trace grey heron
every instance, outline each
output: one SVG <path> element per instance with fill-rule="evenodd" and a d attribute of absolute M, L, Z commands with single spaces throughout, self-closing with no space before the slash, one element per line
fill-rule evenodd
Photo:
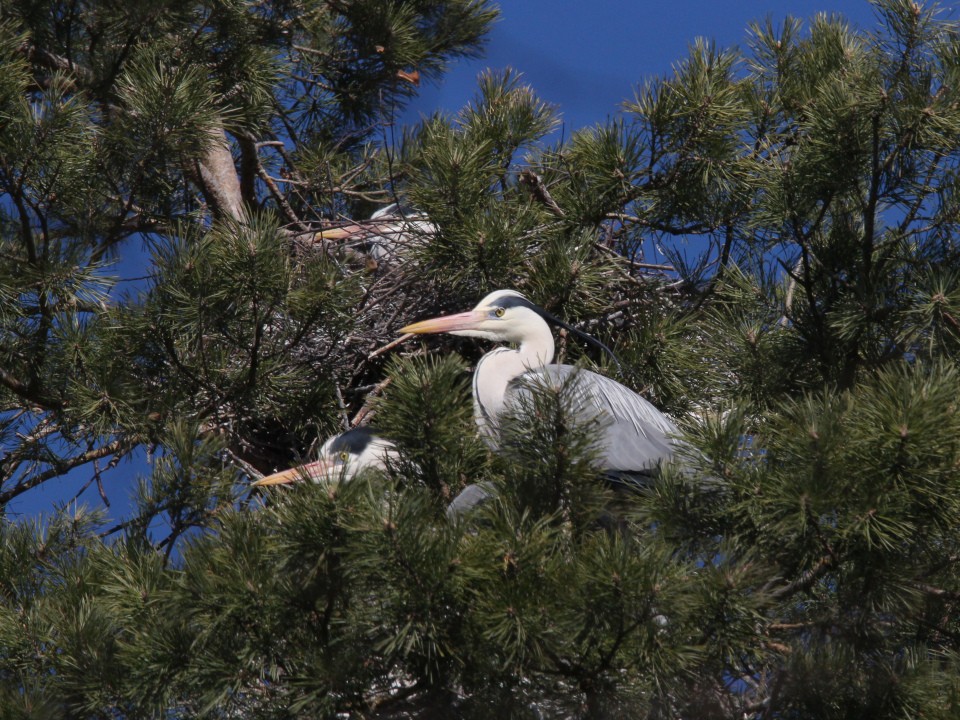
<path fill-rule="evenodd" d="M 373 260 L 379 262 L 393 258 L 396 253 L 417 239 L 435 235 L 438 229 L 423 213 L 406 209 L 398 203 L 392 203 L 376 211 L 366 220 L 327 228 L 317 233 L 317 237 L 329 240 L 351 240 L 351 246 L 365 253 Z"/>
<path fill-rule="evenodd" d="M 321 447 L 318 460 L 272 474 L 255 481 L 251 486 L 260 487 L 287 484 L 303 479 L 318 483 L 352 479 L 363 470 L 370 469 L 386 470 L 388 463 L 398 457 L 395 446 L 389 441 L 377 435 L 369 427 L 358 427 L 330 438 Z"/>
<path fill-rule="evenodd" d="M 598 418 L 602 426 L 597 448 L 603 474 L 620 483 L 630 484 L 650 475 L 663 462 L 671 458 L 678 446 L 676 426 L 670 419 L 640 395 L 608 377 L 569 365 L 551 363 L 555 354 L 555 344 L 549 323 L 557 324 L 581 336 L 589 337 L 551 315 L 514 290 L 497 290 L 484 297 L 471 311 L 417 322 L 400 329 L 404 333 L 445 333 L 514 344 L 516 348 L 499 347 L 485 354 L 477 364 L 473 377 L 474 415 L 482 437 L 493 450 L 499 449 L 499 422 L 506 412 L 521 410 L 523 395 L 536 385 L 567 389 L 573 394 L 575 412 L 585 418 Z"/>
<path fill-rule="evenodd" d="M 395 445 L 390 441 L 378 435 L 370 427 L 360 427 L 332 437 L 323 444 L 317 461 L 291 468 L 266 476 L 252 483 L 251 487 L 262 487 L 289 484 L 306 479 L 315 483 L 326 483 L 338 481 L 349 481 L 362 472 L 371 469 L 384 471 L 400 457 Z M 475 510 L 489 500 L 495 492 L 492 484 L 487 481 L 466 486 L 447 506 L 446 514 L 449 519 L 454 520 Z"/>

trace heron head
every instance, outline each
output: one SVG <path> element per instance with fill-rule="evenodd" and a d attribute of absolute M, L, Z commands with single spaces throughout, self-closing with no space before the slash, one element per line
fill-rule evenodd
<path fill-rule="evenodd" d="M 265 477 L 253 483 L 253 487 L 260 487 L 292 483 L 303 479 L 318 483 L 351 479 L 364 470 L 371 469 L 385 470 L 388 460 L 397 453 L 392 443 L 376 435 L 370 428 L 363 427 L 354 429 L 328 439 L 323 445 L 317 461 L 285 470 Z"/>
<path fill-rule="evenodd" d="M 518 292 L 511 290 L 497 290 L 484 297 L 471 311 L 425 320 L 401 328 L 401 332 L 418 334 L 435 333 L 446 333 L 460 336 L 475 337 L 501 342 L 521 343 L 534 335 L 540 335 L 549 330 L 544 311 Z"/>

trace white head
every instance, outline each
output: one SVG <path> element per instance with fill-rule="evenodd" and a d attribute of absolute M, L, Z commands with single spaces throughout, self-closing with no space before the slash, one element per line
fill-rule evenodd
<path fill-rule="evenodd" d="M 396 457 L 396 449 L 392 443 L 374 434 L 370 428 L 364 427 L 354 429 L 328 439 L 323 445 L 317 461 L 285 470 L 265 477 L 253 483 L 253 487 L 259 487 L 291 483 L 303 479 L 318 483 L 351 479 L 364 470 L 371 469 L 385 470 L 389 461 Z"/>
<path fill-rule="evenodd" d="M 546 363 L 552 359 L 553 349 L 552 335 L 543 310 L 514 290 L 497 290 L 487 295 L 470 311 L 463 313 L 426 320 L 401 328 L 401 332 L 422 334 L 427 333 L 447 333 L 460 336 L 475 337 L 501 342 L 546 344 L 548 339 L 550 347 L 549 357 L 542 359 Z"/>

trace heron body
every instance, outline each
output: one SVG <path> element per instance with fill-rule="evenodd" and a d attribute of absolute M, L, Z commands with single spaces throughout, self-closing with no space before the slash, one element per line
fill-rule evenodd
<path fill-rule="evenodd" d="M 485 354 L 477 364 L 473 379 L 474 412 L 481 436 L 493 450 L 499 449 L 501 420 L 506 412 L 522 411 L 525 397 L 538 386 L 564 390 L 569 393 L 570 406 L 575 414 L 585 420 L 599 419 L 601 427 L 597 442 L 601 469 L 606 474 L 620 479 L 648 475 L 673 455 L 678 443 L 673 439 L 678 433 L 675 424 L 648 401 L 625 386 L 603 375 L 565 364 L 550 364 L 555 355 L 555 345 L 548 321 L 564 325 L 516 291 L 499 290 L 487 295 L 472 311 L 413 323 L 401 330 L 410 333 L 445 333 L 512 343 L 514 348 L 500 347 Z"/>
<path fill-rule="evenodd" d="M 347 240 L 350 247 L 364 253 L 377 262 L 393 259 L 396 254 L 419 239 L 435 235 L 438 229 L 423 213 L 407 210 L 397 203 L 393 203 L 374 212 L 368 220 L 330 227 L 317 233 L 317 237 L 328 240 Z"/>
<path fill-rule="evenodd" d="M 394 444 L 375 434 L 370 428 L 360 427 L 335 436 L 327 440 L 321 448 L 318 460 L 269 475 L 253 483 L 255 487 L 287 484 L 303 479 L 318 483 L 352 479 L 361 472 L 368 469 L 386 470 L 389 464 L 397 459 L 398 455 Z"/>
<path fill-rule="evenodd" d="M 370 427 L 359 427 L 330 438 L 323 444 L 317 461 L 291 468 L 272 474 L 252 483 L 253 488 L 287 484 L 304 480 L 320 484 L 341 481 L 349 481 L 366 470 L 385 470 L 399 459 L 398 451 L 392 442 L 378 435 Z M 466 486 L 448 505 L 445 515 L 451 520 L 455 520 L 472 512 L 490 499 L 496 491 L 491 483 L 483 482 Z"/>
<path fill-rule="evenodd" d="M 446 511 L 447 518 L 452 521 L 465 517 L 477 510 L 496 496 L 496 487 L 490 482 L 484 481 L 467 485 L 448 505 Z"/>

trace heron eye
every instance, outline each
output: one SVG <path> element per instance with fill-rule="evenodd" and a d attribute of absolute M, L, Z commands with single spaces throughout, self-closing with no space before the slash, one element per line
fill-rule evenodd
<path fill-rule="evenodd" d="M 505 313 L 505 309 L 501 307 L 499 307 L 495 309 L 494 313 L 496 317 L 501 318 L 503 317 Z"/>
<path fill-rule="evenodd" d="M 341 451 L 338 455 L 340 461 L 345 462 L 349 459 L 350 456 L 348 451 Z"/>

